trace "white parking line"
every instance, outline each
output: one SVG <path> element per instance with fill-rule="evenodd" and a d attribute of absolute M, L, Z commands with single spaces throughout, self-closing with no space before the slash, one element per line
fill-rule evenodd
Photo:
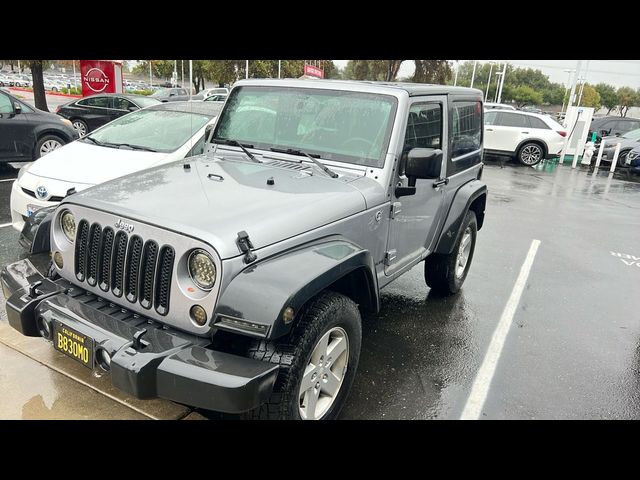
<path fill-rule="evenodd" d="M 0 223 L 0 228 L 4 228 L 5 227 L 10 226 L 13 224 L 10 222 L 9 223 L 1 224 Z"/>
<path fill-rule="evenodd" d="M 478 372 L 460 419 L 465 420 L 472 420 L 480 418 L 485 401 L 508 333 L 515 313 L 528 278 L 536 254 L 541 241 L 534 239 L 531 245 L 507 303 L 504 309 L 480 368 Z"/>
<path fill-rule="evenodd" d="M 0 179 L 0 182 L 8 182 L 10 181 L 12 182 L 17 179 L 15 178 L 11 178 L 7 179 Z"/>

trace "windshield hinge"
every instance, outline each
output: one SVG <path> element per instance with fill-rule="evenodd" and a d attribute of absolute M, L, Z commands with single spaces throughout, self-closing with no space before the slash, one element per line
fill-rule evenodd
<path fill-rule="evenodd" d="M 245 254 L 244 263 L 248 264 L 254 262 L 258 257 L 251 251 L 254 247 L 246 231 L 242 231 L 238 233 L 236 242 L 241 252 Z"/>

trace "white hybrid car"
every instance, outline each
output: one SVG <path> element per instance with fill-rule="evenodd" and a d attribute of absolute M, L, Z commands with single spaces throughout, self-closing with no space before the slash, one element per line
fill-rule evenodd
<path fill-rule="evenodd" d="M 78 192 L 90 187 L 127 174 L 194 155 L 204 153 L 206 127 L 214 123 L 221 109 L 221 102 L 170 102 L 156 105 L 133 112 L 108 123 L 91 133 L 58 149 L 23 167 L 12 187 L 10 205 L 13 228 L 21 231 L 27 218 L 41 208 L 55 205 L 74 190 Z"/>
<path fill-rule="evenodd" d="M 529 112 L 501 110 L 486 110 L 484 116 L 484 153 L 491 155 L 504 155 L 516 158 L 520 163 L 530 166 L 536 165 L 543 159 L 558 157 L 562 151 L 567 133 L 564 127 L 548 116 Z"/>

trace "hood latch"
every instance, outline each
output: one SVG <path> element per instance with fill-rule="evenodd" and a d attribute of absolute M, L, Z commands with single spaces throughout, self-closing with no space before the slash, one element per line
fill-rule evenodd
<path fill-rule="evenodd" d="M 254 262 L 257 258 L 256 254 L 251 251 L 254 247 L 246 231 L 239 231 L 236 242 L 238 246 L 242 253 L 245 253 L 244 263 L 248 264 Z"/>

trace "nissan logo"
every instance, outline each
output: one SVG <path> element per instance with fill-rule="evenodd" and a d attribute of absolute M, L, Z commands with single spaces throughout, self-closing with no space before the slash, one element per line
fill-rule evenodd
<path fill-rule="evenodd" d="M 134 225 L 126 222 L 121 219 L 118 219 L 115 223 L 114 225 L 116 229 L 123 230 L 128 233 L 132 233 L 134 229 Z"/>
<path fill-rule="evenodd" d="M 38 186 L 36 190 L 37 197 L 41 199 L 45 199 L 48 195 L 48 191 L 46 187 L 44 186 Z"/>

